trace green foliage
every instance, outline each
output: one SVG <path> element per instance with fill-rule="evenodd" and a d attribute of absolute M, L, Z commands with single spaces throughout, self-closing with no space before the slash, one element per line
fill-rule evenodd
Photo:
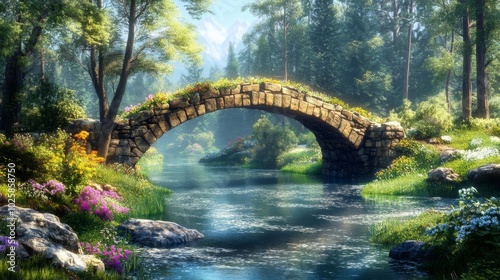
<path fill-rule="evenodd" d="M 427 182 L 427 172 L 423 173 L 411 173 L 405 176 L 382 180 L 375 180 L 364 186 L 361 193 L 363 196 L 392 195 L 419 196 L 440 196 L 451 197 L 455 192 L 456 188 L 451 185 L 436 186 L 432 185 Z"/>
<path fill-rule="evenodd" d="M 315 161 L 317 162 L 312 162 L 292 163 L 285 165 L 282 169 L 281 167 L 281 171 L 291 173 L 301 174 L 312 175 L 320 175 L 322 172 L 322 161 Z"/>
<path fill-rule="evenodd" d="M 410 101 L 405 99 L 402 106 L 396 109 L 391 110 L 387 119 L 390 121 L 396 121 L 400 122 L 401 125 L 406 128 L 410 128 L 413 125 L 415 117 L 415 113 L 411 108 L 411 103 Z"/>
<path fill-rule="evenodd" d="M 426 233 L 427 229 L 440 223 L 446 221 L 446 215 L 441 212 L 431 210 L 423 213 L 416 217 L 403 219 L 393 219 L 395 218 L 388 219 L 370 226 L 370 241 L 375 243 L 387 245 L 396 245 L 408 240 L 412 240 L 427 241 L 431 239 Z"/>
<path fill-rule="evenodd" d="M 163 158 L 164 158 L 163 154 L 159 153 L 157 149 L 153 147 L 150 147 L 143 155 L 138 163 L 138 165 L 162 165 L 163 163 Z"/>
<path fill-rule="evenodd" d="M 277 168 L 282 168 L 289 164 L 296 163 L 308 163 L 317 162 L 321 157 L 319 150 L 299 148 L 297 148 L 289 151 L 285 152 L 278 156 L 277 161 Z"/>
<path fill-rule="evenodd" d="M 418 172 L 424 173 L 429 170 L 436 167 L 440 162 L 440 156 L 436 151 L 425 145 L 413 140 L 403 139 L 396 148 L 402 155 L 402 156 L 394 160 L 392 164 L 387 168 L 379 171 L 375 174 L 379 180 L 389 179 L 407 175 Z"/>
<path fill-rule="evenodd" d="M 59 128 L 66 128 L 70 121 L 79 118 L 85 117 L 85 110 L 78 99 L 76 97 L 75 92 L 67 89 L 62 89 L 50 82 L 43 82 L 28 94 L 26 105 L 23 109 L 22 125 L 27 131 L 48 132 L 54 132 Z"/>
<path fill-rule="evenodd" d="M 486 270 L 486 275 L 498 270 L 500 267 L 498 262 L 493 261 L 500 251 L 500 224 L 499 220 L 500 216 L 499 210 L 500 202 L 497 198 L 493 197 L 489 199 L 479 199 L 475 197 L 476 189 L 473 188 L 459 190 L 460 201 L 457 208 L 452 206 L 452 209 L 446 213 L 446 220 L 432 227 L 428 227 L 427 234 L 432 238 L 430 243 L 434 246 L 438 246 L 445 253 L 448 264 L 445 270 L 452 270 L 459 274 L 466 271 L 470 275 L 481 275 L 480 272 L 473 273 L 471 269 L 475 267 L 483 267 L 487 264 L 494 265 Z M 487 279 L 483 276 L 478 279 Z"/>
<path fill-rule="evenodd" d="M 253 149 L 254 154 L 251 163 L 257 166 L 265 168 L 276 168 L 278 156 L 284 152 L 290 149 L 297 144 L 298 140 L 293 131 L 288 126 L 274 125 L 266 116 L 262 116 L 254 125 L 251 137 L 256 143 Z"/>
<path fill-rule="evenodd" d="M 229 43 L 228 52 L 227 63 L 225 69 L 225 74 L 227 78 L 231 79 L 235 79 L 239 77 L 239 67 L 238 63 L 234 49 L 234 46 L 232 42 Z"/>
<path fill-rule="evenodd" d="M 415 114 L 415 119 L 414 126 L 416 130 L 415 137 L 420 139 L 440 136 L 440 134 L 449 131 L 453 126 L 453 121 L 452 116 L 447 110 L 446 104 L 442 101 L 443 99 L 439 97 L 435 97 L 421 103 L 417 105 L 417 108 Z"/>

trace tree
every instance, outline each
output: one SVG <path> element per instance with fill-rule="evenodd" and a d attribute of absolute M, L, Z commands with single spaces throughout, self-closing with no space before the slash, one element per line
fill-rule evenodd
<path fill-rule="evenodd" d="M 323 91 L 332 92 L 335 85 L 339 84 L 339 76 L 338 67 L 334 67 L 339 63 L 340 47 L 339 29 L 340 25 L 338 21 L 335 8 L 333 4 L 334 0 L 315 0 L 311 17 L 310 38 L 312 57 L 312 83 Z"/>
<path fill-rule="evenodd" d="M 471 37 L 470 9 L 469 5 L 468 0 L 461 0 L 461 4 L 460 8 L 461 10 L 462 26 L 463 52 L 462 56 L 463 60 L 462 85 L 462 119 L 470 119 L 472 116 L 472 85 L 471 81 L 472 73 L 472 51 L 473 47 Z"/>
<path fill-rule="evenodd" d="M 101 45 L 90 44 L 90 65 L 89 70 L 99 101 L 101 125 L 98 148 L 98 155 L 106 159 L 116 116 L 125 93 L 128 79 L 132 75 L 140 71 L 152 73 L 167 73 L 171 70 L 167 62 L 180 56 L 187 57 L 190 62 L 200 62 L 200 49 L 195 42 L 194 27 L 178 21 L 178 13 L 177 8 L 173 2 L 168 0 L 131 0 L 129 1 L 113 1 L 114 9 L 112 15 L 117 23 L 114 30 L 122 30 L 126 35 L 126 41 L 122 44 L 126 47 L 122 49 L 105 48 Z M 194 16 L 198 16 L 207 10 L 211 0 L 184 0 L 188 12 Z M 111 102 L 108 109 L 108 98 L 105 88 L 105 82 L 110 66 L 116 68 L 117 82 Z M 103 11 L 102 0 L 91 1 Z M 119 40 L 120 35 L 114 39 Z"/>
<path fill-rule="evenodd" d="M 275 31 L 277 32 L 269 32 L 268 34 L 272 36 L 276 34 L 281 34 L 281 38 L 274 38 L 272 39 L 281 46 L 281 56 L 283 67 L 283 80 L 288 81 L 288 56 L 289 52 L 288 43 L 288 34 L 291 27 L 294 24 L 299 20 L 302 15 L 301 6 L 299 0 L 280 0 L 276 1 L 266 0 L 257 0 L 256 2 L 244 6 L 244 9 L 248 9 L 256 16 L 263 20 L 255 27 L 261 33 L 266 33 L 261 31 L 268 30 Z"/>
<path fill-rule="evenodd" d="M 83 26 L 78 12 L 84 10 L 88 11 L 90 17 L 94 16 L 96 11 L 90 8 L 87 2 L 57 0 L 49 1 L 33 0 L 29 1 L 17 0 L 6 0 L 0 3 L 0 59 L 5 63 L 0 125 L 0 129 L 5 130 L 7 135 L 13 135 L 15 123 L 19 123 L 22 104 L 21 94 L 24 88 L 26 76 L 30 73 L 33 55 L 37 50 L 43 38 L 58 37 L 56 36 L 48 36 L 46 30 L 65 25 L 69 20 L 73 20 L 81 25 L 83 38 L 91 38 L 90 29 L 102 31 L 98 22 L 90 22 Z M 107 36 L 101 36 L 105 40 Z"/>
<path fill-rule="evenodd" d="M 237 78 L 239 75 L 239 67 L 238 63 L 234 49 L 234 46 L 232 42 L 229 43 L 228 52 L 227 63 L 225 69 L 225 73 L 227 78 L 232 79 Z"/>
<path fill-rule="evenodd" d="M 184 85 L 193 84 L 202 80 L 202 77 L 203 67 L 200 66 L 199 63 L 191 62 L 193 63 L 189 63 L 187 69 L 188 72 L 185 76 L 184 73 L 181 77 L 181 85 L 186 86 Z"/>
<path fill-rule="evenodd" d="M 489 107 L 488 103 L 487 82 L 486 68 L 487 64 L 486 60 L 487 56 L 487 38 L 485 26 L 485 11 L 486 5 L 485 0 L 475 0 L 476 28 L 476 75 L 477 97 L 477 113 L 478 117 L 483 118 L 489 118 Z"/>

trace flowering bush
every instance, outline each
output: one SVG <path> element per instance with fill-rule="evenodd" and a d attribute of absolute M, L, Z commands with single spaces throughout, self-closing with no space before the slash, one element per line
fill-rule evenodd
<path fill-rule="evenodd" d="M 49 198 L 56 197 L 57 195 L 61 195 L 65 193 L 65 188 L 66 188 L 64 184 L 56 180 L 50 180 L 43 184 L 41 184 L 32 179 L 30 179 L 27 184 L 22 189 L 28 197 Z"/>
<path fill-rule="evenodd" d="M 67 152 L 61 155 L 62 161 L 62 180 L 68 187 L 68 189 L 71 194 L 75 194 L 76 186 L 86 183 L 96 172 L 97 164 L 104 162 L 104 158 L 97 156 L 97 152 L 93 151 L 89 154 L 87 154 L 86 147 L 86 140 L 89 134 L 87 131 L 82 131 L 74 136 L 74 139 L 69 140 L 69 148 Z"/>
<path fill-rule="evenodd" d="M 474 161 L 484 159 L 486 158 L 500 155 L 499 150 L 495 148 L 490 147 L 486 147 L 482 148 L 479 147 L 472 150 L 459 151 L 460 156 L 466 161 Z"/>
<path fill-rule="evenodd" d="M 115 270 L 119 273 L 122 273 L 124 264 L 129 258 L 131 253 L 130 251 L 122 248 L 118 248 L 114 245 L 109 246 L 103 245 L 99 242 L 95 245 L 88 243 L 81 242 L 80 245 L 82 246 L 84 253 L 89 254 L 95 255 L 99 256 L 102 260 L 107 269 Z"/>
<path fill-rule="evenodd" d="M 104 220 L 113 220 L 113 214 L 117 213 L 120 214 L 128 214 L 129 209 L 120 205 L 118 201 L 124 199 L 113 191 L 98 190 L 93 188 L 87 185 L 80 193 L 78 199 L 77 197 L 74 201 L 79 207 L 81 211 L 89 213 L 90 215 L 94 214 L 100 218 Z"/>
<path fill-rule="evenodd" d="M 460 200 L 459 204 L 459 208 L 451 210 L 448 215 L 449 221 L 428 229 L 427 234 L 431 236 L 442 237 L 446 240 L 453 241 L 460 244 L 465 243 L 473 244 L 476 249 L 478 245 L 484 245 L 487 247 L 492 245 L 500 247 L 500 224 L 499 220 L 500 216 L 499 210 L 500 200 L 494 197 L 483 201 L 478 199 L 474 196 L 477 190 L 473 187 L 467 189 L 463 189 L 459 191 Z"/>
<path fill-rule="evenodd" d="M 393 161 L 391 165 L 387 168 L 379 171 L 375 174 L 378 180 L 395 178 L 401 176 L 410 174 L 412 171 L 416 170 L 417 164 L 414 158 L 403 155 Z"/>

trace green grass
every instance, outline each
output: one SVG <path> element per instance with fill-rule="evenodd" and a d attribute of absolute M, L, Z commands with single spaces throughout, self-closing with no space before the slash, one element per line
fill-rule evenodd
<path fill-rule="evenodd" d="M 124 199 L 126 206 L 130 208 L 129 216 L 140 217 L 145 217 L 163 213 L 165 210 L 165 200 L 172 192 L 168 189 L 151 184 L 145 177 L 130 175 L 115 171 L 111 168 L 105 166 L 97 169 L 97 173 L 93 180 L 99 183 L 109 184 L 118 188 L 118 192 Z"/>
<path fill-rule="evenodd" d="M 447 162 L 442 166 L 446 167 L 451 168 L 453 169 L 455 173 L 459 174 L 464 180 L 467 179 L 467 175 L 470 170 L 475 169 L 481 166 L 493 163 L 500 163 L 500 156 L 492 156 L 494 157 L 489 157 L 484 159 L 471 161 L 466 161 L 462 159 L 458 159 Z"/>
<path fill-rule="evenodd" d="M 436 211 L 427 211 L 414 218 L 398 219 L 391 218 L 371 226 L 370 229 L 370 236 L 369 240 L 374 243 L 386 245 L 396 245 L 407 240 L 412 240 L 427 241 L 431 239 L 425 233 L 426 229 L 434 226 L 445 221 L 446 217 L 444 213 Z"/>
<path fill-rule="evenodd" d="M 0 258 L 0 279 L 19 280 L 57 280 L 72 279 L 105 280 L 126 279 L 122 276 L 115 272 L 95 272 L 97 273 L 89 272 L 74 272 L 58 268 L 52 265 L 48 265 L 46 260 L 41 255 L 37 255 L 24 260 L 17 260 L 19 267 L 16 267 L 16 272 L 9 271 L 9 265 L 6 260 L 8 259 Z"/>
<path fill-rule="evenodd" d="M 296 163 L 288 164 L 281 169 L 281 171 L 289 173 L 305 174 L 310 175 L 320 175 L 322 171 L 322 161 L 317 161 L 319 162 L 305 163 Z"/>
<path fill-rule="evenodd" d="M 456 196 L 457 186 L 447 185 L 438 185 L 427 182 L 427 174 L 417 174 L 413 173 L 403 176 L 385 180 L 376 180 L 366 184 L 361 193 L 363 196 L 386 195 L 424 196 L 441 196 L 452 197 Z"/>
<path fill-rule="evenodd" d="M 500 144 L 491 142 L 490 138 L 490 134 L 483 129 L 462 129 L 458 130 L 455 130 L 447 134 L 452 137 L 452 143 L 446 144 L 456 149 L 465 150 L 475 148 L 470 146 L 471 139 L 481 139 L 483 142 L 482 147 L 500 147 Z"/>

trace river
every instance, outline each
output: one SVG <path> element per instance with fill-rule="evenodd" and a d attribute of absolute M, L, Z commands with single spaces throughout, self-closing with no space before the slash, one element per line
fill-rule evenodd
<path fill-rule="evenodd" d="M 160 219 L 176 222 L 186 227 L 197 229 L 206 237 L 190 244 L 164 249 L 149 249 L 144 252 L 144 267 L 146 279 L 320 279 L 426 279 L 425 275 L 409 267 L 389 263 L 388 254 L 390 248 L 369 243 L 369 226 L 384 219 L 414 216 L 430 208 L 444 209 L 451 205 L 451 201 L 438 198 L 423 198 L 407 197 L 370 199 L 359 196 L 362 186 L 324 183 L 318 178 L 300 175 L 286 174 L 277 171 L 244 169 L 233 167 L 209 167 L 198 164 L 196 158 L 189 158 L 166 161 L 164 166 L 144 167 L 152 182 L 173 189 L 173 195 L 166 200 L 167 212 Z"/>

